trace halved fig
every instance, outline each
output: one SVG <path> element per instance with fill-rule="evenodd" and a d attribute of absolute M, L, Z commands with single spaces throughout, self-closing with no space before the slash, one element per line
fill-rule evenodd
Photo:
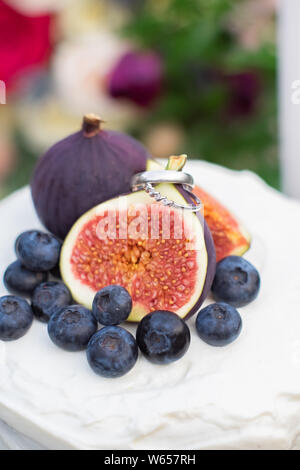
<path fill-rule="evenodd" d="M 204 217 L 210 229 L 215 245 L 217 262 L 226 257 L 232 255 L 242 256 L 250 247 L 251 239 L 250 235 L 234 215 L 216 199 L 201 188 L 196 186 L 194 189 L 194 193 L 200 198 L 204 207 Z"/>
<path fill-rule="evenodd" d="M 203 205 L 204 209 L 203 213 L 207 224 L 211 232 L 214 241 L 216 253 L 216 258 L 217 262 L 226 257 L 232 255 L 242 256 L 250 247 L 251 237 L 245 228 L 231 212 L 215 198 L 198 186 L 194 187 L 194 193 L 199 197 Z M 172 159 L 168 164 L 166 169 L 180 170 L 185 156 L 183 155 Z M 162 165 L 158 162 L 150 158 L 147 162 L 147 170 L 152 170 L 163 169 Z"/>
<path fill-rule="evenodd" d="M 144 191 L 138 191 L 100 204 L 81 217 L 75 224 L 69 233 L 62 248 L 60 267 L 62 276 L 77 302 L 91 308 L 95 292 L 108 285 L 115 284 L 124 286 L 132 296 L 133 308 L 128 321 L 139 321 L 148 313 L 155 310 L 167 310 L 175 312 L 182 318 L 186 318 L 197 312 L 208 294 L 214 277 L 216 264 L 214 244 L 209 230 L 201 215 L 168 207 L 155 201 Z M 181 204 L 191 203 L 188 194 L 171 184 L 161 184 L 156 188 L 167 198 Z"/>

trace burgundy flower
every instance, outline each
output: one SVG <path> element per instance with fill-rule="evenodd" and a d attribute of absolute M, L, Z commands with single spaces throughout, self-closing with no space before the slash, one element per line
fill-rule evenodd
<path fill-rule="evenodd" d="M 4 1 L 0 0 L 0 79 L 5 82 L 7 89 L 13 88 L 18 78 L 32 68 L 44 63 L 48 59 L 51 48 L 50 31 L 51 15 L 35 16 L 26 16 L 15 10 Z"/>
<path fill-rule="evenodd" d="M 255 109 L 260 90 L 260 83 L 258 75 L 255 72 L 249 71 L 233 74 L 227 75 L 223 78 L 228 87 L 229 95 L 229 99 L 227 107 L 227 111 L 230 116 L 249 116 Z"/>
<path fill-rule="evenodd" d="M 110 74 L 108 85 L 108 90 L 110 95 L 115 98 L 126 98 L 132 101 L 136 104 L 143 107 L 148 107 L 153 103 L 160 93 L 162 88 L 163 74 L 163 67 L 161 59 L 155 52 L 130 52 L 123 55 Z"/>

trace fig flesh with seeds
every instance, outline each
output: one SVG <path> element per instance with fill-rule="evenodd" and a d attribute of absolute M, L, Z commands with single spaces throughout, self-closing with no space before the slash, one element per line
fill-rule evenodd
<path fill-rule="evenodd" d="M 208 294 L 214 277 L 216 263 L 214 243 L 208 227 L 201 214 L 165 206 L 157 202 L 142 190 L 115 198 L 98 205 L 82 216 L 74 225 L 67 236 L 62 249 L 60 267 L 63 279 L 71 291 L 75 301 L 91 309 L 95 294 L 104 287 L 112 284 L 120 285 L 127 289 L 132 298 L 133 307 L 128 320 L 138 322 L 148 313 L 155 310 L 167 310 L 176 313 L 182 318 L 187 318 L 197 312 Z M 157 186 L 161 194 L 180 204 L 191 203 L 190 196 L 181 188 L 169 183 L 165 183 Z"/>

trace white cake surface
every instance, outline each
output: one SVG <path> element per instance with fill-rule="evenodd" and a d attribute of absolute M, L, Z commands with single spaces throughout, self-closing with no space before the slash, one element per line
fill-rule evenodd
<path fill-rule="evenodd" d="M 192 162 L 187 167 L 201 186 L 215 196 L 237 215 L 248 229 L 253 237 L 252 247 L 245 257 L 255 264 L 261 275 L 261 293 L 256 301 L 240 310 L 243 320 L 243 331 L 238 340 L 225 348 L 214 348 L 201 341 L 195 331 L 195 316 L 188 321 L 192 337 L 190 349 L 180 361 L 167 366 L 153 365 L 141 356 L 130 373 L 119 379 L 105 379 L 95 375 L 89 367 L 84 352 L 70 354 L 54 346 L 48 338 L 46 325 L 35 321 L 28 333 L 18 341 L 0 344 L 0 437 L 0 448 L 19 449 L 190 449 L 300 449 L 300 242 L 300 204 L 276 192 L 250 172 L 236 172 L 202 162 Z M 0 261 L 1 273 L 15 258 L 13 246 L 16 236 L 24 230 L 41 227 L 33 208 L 28 188 L 24 188 L 1 202 Z M 131 332 L 135 333 L 135 325 L 125 325 Z M 7 293 L 1 283 L 0 295 Z"/>

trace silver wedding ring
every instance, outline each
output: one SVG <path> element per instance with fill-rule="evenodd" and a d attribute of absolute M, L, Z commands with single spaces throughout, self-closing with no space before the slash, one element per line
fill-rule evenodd
<path fill-rule="evenodd" d="M 146 183 L 156 184 L 163 183 L 186 184 L 190 189 L 194 189 L 194 180 L 192 176 L 186 173 L 180 171 L 166 170 L 158 170 L 156 171 L 147 171 L 137 174 L 132 177 L 131 184 L 132 190 L 136 191 L 143 188 Z"/>
<path fill-rule="evenodd" d="M 194 180 L 191 175 L 180 171 L 166 170 L 159 170 L 155 171 L 147 171 L 133 175 L 131 182 L 131 187 L 134 192 L 142 189 L 146 191 L 152 198 L 166 206 L 187 210 L 193 212 L 199 212 L 202 208 L 202 204 L 200 200 L 192 191 L 194 187 Z M 183 205 L 169 199 L 156 190 L 154 186 L 161 183 L 169 183 L 182 185 L 183 189 L 189 194 L 194 203 Z"/>

